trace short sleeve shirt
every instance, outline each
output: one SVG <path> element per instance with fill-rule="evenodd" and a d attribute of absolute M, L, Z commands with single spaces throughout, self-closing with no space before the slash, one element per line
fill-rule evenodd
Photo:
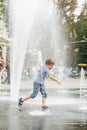
<path fill-rule="evenodd" d="M 41 67 L 41 68 L 38 72 L 38 73 L 37 77 L 35 81 L 36 81 L 36 83 L 40 84 L 44 84 L 44 82 L 45 78 L 49 76 L 50 74 L 50 70 L 46 67 L 48 66 L 45 66 Z"/>

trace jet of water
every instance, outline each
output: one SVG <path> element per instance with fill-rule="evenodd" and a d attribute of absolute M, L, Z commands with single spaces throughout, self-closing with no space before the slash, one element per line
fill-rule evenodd
<path fill-rule="evenodd" d="M 22 69 L 24 61 L 24 60 L 26 49 L 28 42 L 29 39 L 28 38 L 30 34 L 33 24 L 35 17 L 36 12 L 38 8 L 39 3 L 40 5 L 40 0 L 21 0 L 23 1 L 17 0 L 12 0 L 14 1 L 10 1 L 10 7 L 11 7 L 10 11 L 11 13 L 12 29 L 11 48 L 11 99 L 13 100 L 17 100 L 18 98 L 19 93 L 19 89 L 21 77 Z"/>
<path fill-rule="evenodd" d="M 83 109 L 87 109 L 87 91 L 84 85 L 85 79 L 85 72 L 83 68 L 81 68 L 81 75 L 80 88 L 80 108 Z"/>
<path fill-rule="evenodd" d="M 22 72 L 25 56 L 27 45 L 29 49 L 29 53 L 31 50 L 31 53 L 37 51 L 36 54 L 38 54 L 39 57 L 37 57 L 39 62 L 42 66 L 43 63 L 42 62 L 42 56 L 44 57 L 43 59 L 45 59 L 48 57 L 54 58 L 57 64 L 62 65 L 64 64 L 65 50 L 65 37 L 63 41 L 63 36 L 64 36 L 61 30 L 61 25 L 60 27 L 61 22 L 60 20 L 60 16 L 56 7 L 54 3 L 56 1 L 52 0 L 10 0 L 10 17 L 11 23 L 10 21 L 11 31 L 11 98 L 12 100 L 16 100 L 18 99 L 20 84 Z M 37 52 L 40 51 L 39 53 Z M 60 62 L 61 60 L 61 64 Z"/>

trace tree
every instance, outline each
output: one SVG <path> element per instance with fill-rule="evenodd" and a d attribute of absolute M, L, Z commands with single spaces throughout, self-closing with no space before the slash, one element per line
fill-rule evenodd
<path fill-rule="evenodd" d="M 70 42 L 76 41 L 75 40 L 76 35 L 75 28 L 75 17 L 76 17 L 74 13 L 75 10 L 77 6 L 77 0 L 58 0 L 59 8 L 60 12 L 62 16 L 62 21 L 63 25 L 62 23 L 64 30 L 65 35 L 66 33 L 66 39 Z M 67 47 L 68 45 L 66 52 L 67 50 L 67 65 L 70 66 L 74 67 L 76 65 L 76 61 L 75 48 L 75 44 L 68 44 Z"/>
<path fill-rule="evenodd" d="M 65 29 L 66 34 L 67 32 L 67 37 L 69 41 L 73 41 L 75 38 L 75 24 L 74 19 L 75 21 L 75 16 L 74 12 L 76 8 L 77 2 L 77 0 L 58 0 L 59 8 L 60 12 L 62 16 L 63 26 Z"/>
<path fill-rule="evenodd" d="M 3 21 L 7 29 L 8 29 L 8 17 L 9 19 L 8 14 L 8 1 L 4 0 L 0 0 L 0 20 Z"/>
<path fill-rule="evenodd" d="M 76 30 L 76 40 L 79 41 L 84 40 L 84 42 L 79 43 L 78 42 L 76 46 L 78 50 L 77 53 L 77 63 L 87 63 L 87 3 L 86 3 L 82 6 L 84 7 L 81 13 L 78 18 L 77 22 L 75 26 Z"/>
<path fill-rule="evenodd" d="M 76 32 L 76 40 L 80 40 L 78 41 L 83 40 L 85 40 L 83 39 L 87 37 L 87 4 L 85 4 L 83 9 L 81 13 L 78 17 L 77 22 L 75 26 Z"/>
<path fill-rule="evenodd" d="M 3 0 L 1 0 L 0 3 L 0 19 L 2 19 L 3 15 L 2 17 L 3 13 Z"/>
<path fill-rule="evenodd" d="M 77 51 L 78 49 L 77 54 L 77 64 L 82 63 L 87 63 L 87 42 L 82 42 L 84 43 L 79 43 L 75 46 L 77 46 Z"/>

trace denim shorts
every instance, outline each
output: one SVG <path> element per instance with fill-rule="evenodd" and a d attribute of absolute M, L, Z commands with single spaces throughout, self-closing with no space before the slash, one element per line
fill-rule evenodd
<path fill-rule="evenodd" d="M 46 98 L 47 96 L 47 92 L 46 92 L 44 84 L 39 84 L 35 82 L 33 84 L 33 91 L 31 95 L 30 96 L 31 98 L 35 98 L 39 92 L 40 92 L 43 98 Z"/>

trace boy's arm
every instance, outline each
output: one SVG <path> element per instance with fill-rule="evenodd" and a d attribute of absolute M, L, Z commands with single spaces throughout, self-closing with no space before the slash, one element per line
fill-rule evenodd
<path fill-rule="evenodd" d="M 52 80 L 53 80 L 59 84 L 61 84 L 61 81 L 54 77 L 50 75 L 50 76 L 47 77 L 50 78 Z"/>

